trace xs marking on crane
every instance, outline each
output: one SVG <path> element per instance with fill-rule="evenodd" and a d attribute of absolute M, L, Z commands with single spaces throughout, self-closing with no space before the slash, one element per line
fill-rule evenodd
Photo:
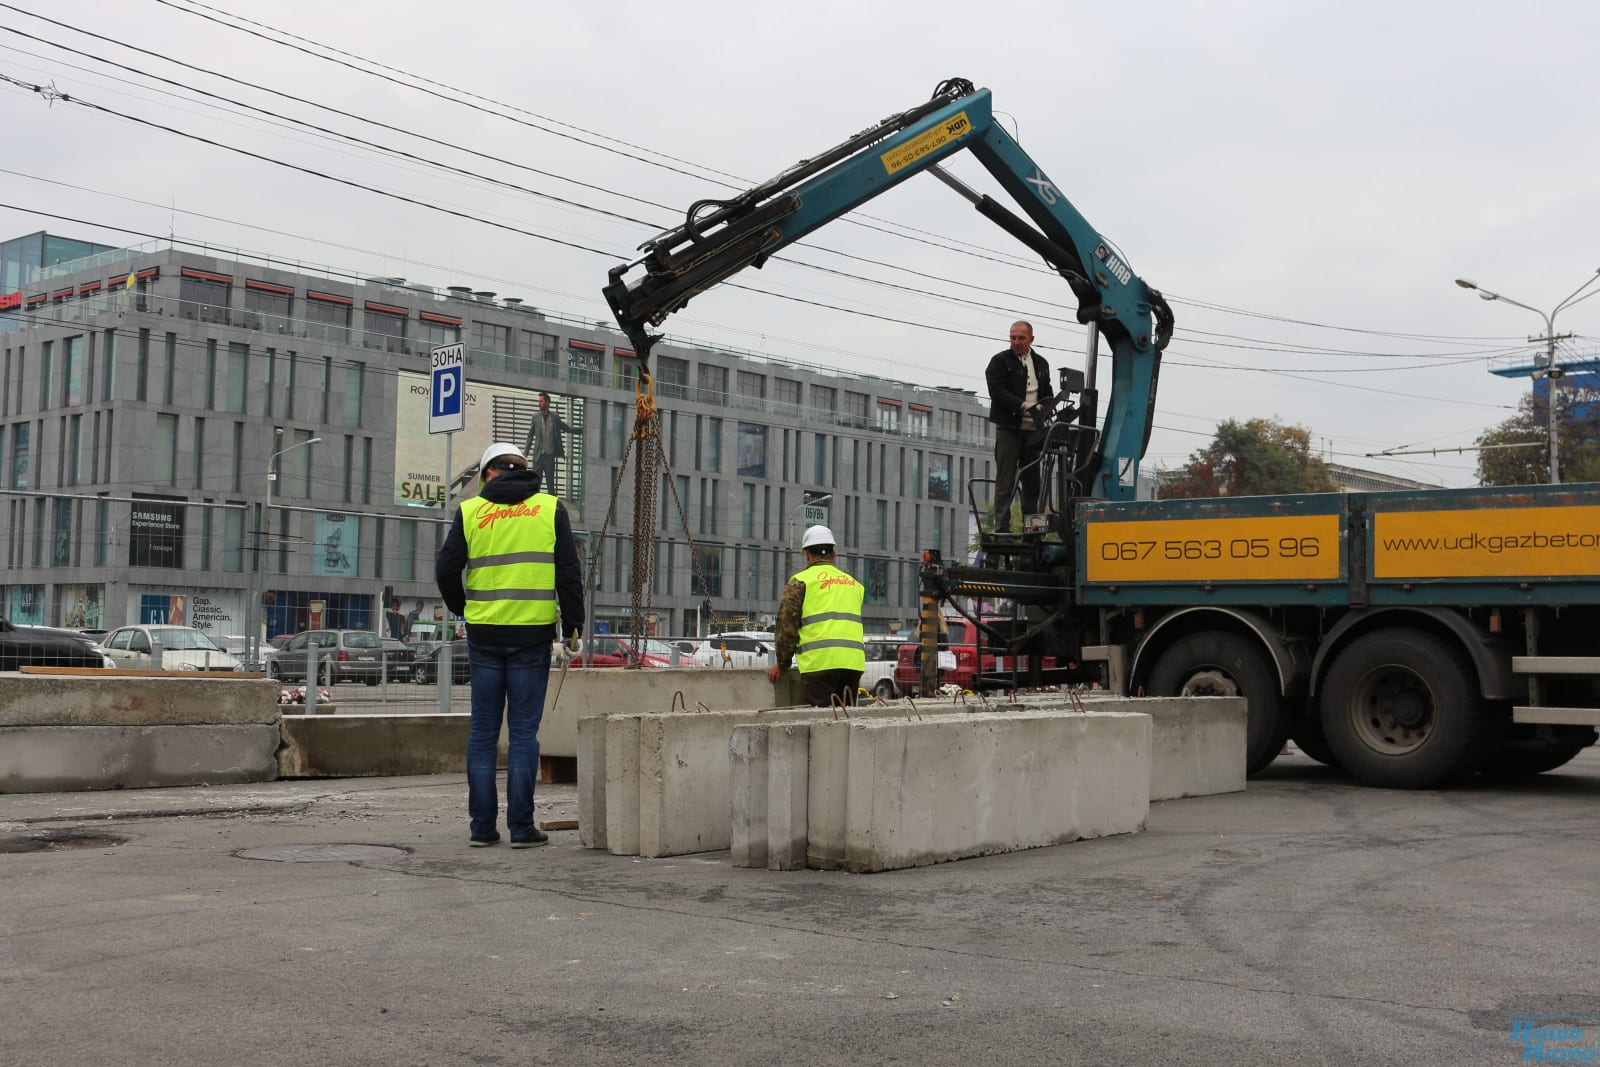
<path fill-rule="evenodd" d="M 1054 205 L 1059 197 L 1058 190 L 1050 180 L 1043 175 L 1041 171 L 1036 170 L 1036 175 L 1032 178 L 1025 179 L 1026 183 L 1035 187 L 1037 194 L 1042 201 L 1048 205 Z"/>

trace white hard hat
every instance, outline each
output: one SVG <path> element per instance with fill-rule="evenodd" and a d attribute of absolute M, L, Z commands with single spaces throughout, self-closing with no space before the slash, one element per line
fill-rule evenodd
<path fill-rule="evenodd" d="M 836 544 L 833 533 L 830 528 L 820 525 L 814 525 L 807 528 L 803 536 L 801 547 L 805 549 L 820 545 L 826 545 L 831 546 Z"/>
<path fill-rule="evenodd" d="M 498 458 L 510 456 L 527 463 L 526 458 L 519 447 L 509 442 L 498 442 L 490 445 L 485 449 L 481 456 L 478 468 L 480 478 L 483 476 L 489 463 Z"/>

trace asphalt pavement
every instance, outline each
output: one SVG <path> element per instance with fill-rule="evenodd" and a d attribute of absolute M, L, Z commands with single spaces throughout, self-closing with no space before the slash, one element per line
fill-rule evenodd
<path fill-rule="evenodd" d="M 538 850 L 468 849 L 462 776 L 284 782 L 252 786 L 0 797 L 0 1064 L 645 1064 L 1076 1063 L 1158 1064 L 1510 1064 L 1527 1061 L 1531 1019 L 1555 1020 L 1545 1052 L 1596 1049 L 1600 991 L 1595 965 L 1600 755 L 1590 750 L 1563 770 L 1520 783 L 1418 793 L 1365 789 L 1299 756 L 1282 759 L 1245 793 L 1153 805 L 1148 832 L 877 875 L 732 869 L 725 853 L 651 861 L 584 850 L 569 830 Z M 573 787 L 539 787 L 540 818 L 576 817 Z"/>

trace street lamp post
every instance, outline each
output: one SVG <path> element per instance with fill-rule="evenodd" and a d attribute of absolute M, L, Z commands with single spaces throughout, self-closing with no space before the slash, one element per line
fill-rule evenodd
<path fill-rule="evenodd" d="M 249 633 L 247 644 L 253 661 L 260 662 L 262 658 L 261 631 L 264 618 L 260 611 L 259 601 L 264 592 L 264 585 L 262 577 L 262 560 L 270 527 L 270 511 L 275 483 L 277 476 L 274 466 L 277 459 L 286 453 L 321 441 L 320 436 L 312 438 L 275 451 L 270 455 L 266 467 L 266 494 L 257 536 L 257 546 L 251 572 L 251 588 L 247 610 Z M 282 430 L 278 428 L 276 440 L 281 440 Z"/>
<path fill-rule="evenodd" d="M 1499 301 L 1531 311 L 1540 316 L 1545 324 L 1545 336 L 1529 340 L 1546 343 L 1546 353 L 1542 364 L 1533 374 L 1534 381 L 1542 377 L 1547 379 L 1548 436 L 1550 475 L 1550 483 L 1559 483 L 1559 436 L 1557 414 L 1557 384 L 1565 371 L 1556 363 L 1555 352 L 1557 342 L 1572 335 L 1557 335 L 1554 330 L 1554 319 L 1559 312 L 1600 292 L 1598 288 L 1585 292 L 1600 274 L 1598 269 L 1576 289 L 1548 313 L 1499 293 L 1485 289 L 1470 279 L 1457 278 L 1454 283 L 1462 288 L 1477 291 L 1481 299 L 1488 301 Z"/>

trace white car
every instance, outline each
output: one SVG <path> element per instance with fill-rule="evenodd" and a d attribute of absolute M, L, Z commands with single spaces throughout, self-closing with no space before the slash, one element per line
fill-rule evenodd
<path fill-rule="evenodd" d="M 859 687 L 886 700 L 897 698 L 900 694 L 894 679 L 898 648 L 907 642 L 908 638 L 896 636 L 870 635 L 865 639 L 866 661 Z"/>
<path fill-rule="evenodd" d="M 188 627 L 164 625 L 141 625 L 118 628 L 107 635 L 100 644 L 120 669 L 151 669 L 153 642 L 159 642 L 161 650 L 161 670 L 182 670 L 243 671 L 244 667 L 240 661 L 217 645 L 204 632 Z"/>
<path fill-rule="evenodd" d="M 773 632 L 741 631 L 713 635 L 698 643 L 695 648 L 694 657 L 702 667 L 765 668 L 771 662 L 770 655 L 775 648 L 776 638 Z"/>

